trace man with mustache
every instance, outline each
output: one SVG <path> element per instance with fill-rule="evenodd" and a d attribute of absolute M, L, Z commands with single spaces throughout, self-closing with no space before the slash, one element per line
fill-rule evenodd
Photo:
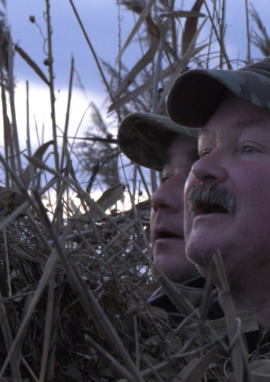
<path fill-rule="evenodd" d="M 270 325 L 270 300 L 269 296 L 270 280 L 270 160 L 270 57 L 264 60 L 235 71 L 219 70 L 192 70 L 181 75 L 174 85 L 169 95 L 167 105 L 169 116 L 177 123 L 190 128 L 197 127 L 201 128 L 198 141 L 199 159 L 193 166 L 185 187 L 185 232 L 187 256 L 203 276 L 207 277 L 214 252 L 220 250 L 226 271 L 234 303 L 237 311 L 253 311 L 261 327 L 269 329 Z M 222 308 L 223 301 L 221 293 L 218 300 Z M 219 278 L 215 276 L 215 283 L 219 289 Z"/>
<path fill-rule="evenodd" d="M 147 113 L 132 113 L 126 117 L 120 125 L 118 137 L 119 146 L 125 155 L 135 163 L 147 168 L 161 172 L 161 186 L 152 194 L 152 204 L 150 222 L 151 241 L 153 252 L 153 262 L 152 271 L 154 276 L 158 276 L 160 271 L 175 283 L 183 283 L 198 276 L 196 268 L 187 259 L 185 255 L 185 249 L 183 219 L 184 208 L 183 204 L 183 192 L 186 179 L 193 164 L 198 158 L 197 153 L 197 136 L 198 132 L 195 128 L 190 131 L 172 122 L 168 117 Z M 168 310 L 176 310 L 163 291 L 160 289 L 151 297 L 150 302 L 154 305 L 162 307 Z M 202 287 L 204 281 L 200 278 L 194 281 L 191 295 L 194 295 L 194 289 Z"/>

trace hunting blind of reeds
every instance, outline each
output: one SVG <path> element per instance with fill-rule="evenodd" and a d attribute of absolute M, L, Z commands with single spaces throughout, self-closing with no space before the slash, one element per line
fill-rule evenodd
<path fill-rule="evenodd" d="M 115 133 L 120 121 L 131 111 L 153 112 L 162 114 L 166 113 L 165 100 L 171 86 L 180 73 L 191 68 L 235 68 L 270 54 L 268 32 L 254 6 L 244 1 L 245 9 L 247 54 L 244 62 L 230 56 L 226 49 L 226 1 L 197 0 L 183 11 L 177 1 L 163 0 L 117 0 L 114 5 L 122 12 L 133 12 L 135 20 L 127 39 L 119 42 L 119 51 L 115 53 L 115 66 L 98 58 L 74 1 L 67 0 L 65 7 L 71 7 L 80 28 L 82 39 L 94 58 L 108 96 L 108 110 L 114 122 L 113 129 L 105 123 L 101 113 L 94 104 L 91 111 L 94 130 L 86 135 L 79 131 L 76 137 L 69 138 L 69 121 L 72 110 L 72 94 L 76 69 L 76 57 L 71 59 L 65 124 L 60 130 L 56 119 L 54 55 L 55 51 L 52 26 L 53 6 L 49 0 L 44 0 L 44 25 L 37 25 L 34 15 L 29 14 L 29 22 L 43 31 L 46 56 L 43 65 L 36 63 L 31 52 L 26 52 L 23 46 L 14 43 L 4 12 L 0 16 L 0 58 L 2 115 L 4 136 L 1 142 L 0 235 L 1 256 L 0 269 L 0 381 L 131 381 L 181 381 L 185 382 L 214 381 L 270 381 L 270 362 L 267 351 L 259 347 L 253 354 L 248 355 L 241 333 L 257 330 L 257 324 L 250 315 L 236 317 L 230 296 L 220 254 L 214 256 L 213 267 L 218 272 L 226 297 L 224 319 L 209 321 L 205 318 L 212 295 L 211 278 L 207 283 L 201 308 L 196 309 L 183 297 L 180 285 L 178 289 L 164 277 L 159 280 L 184 319 L 176 326 L 165 311 L 148 306 L 147 299 L 157 287 L 150 273 L 151 253 L 149 234 L 150 195 L 160 183 L 158 174 L 135 166 L 120 155 Z M 47 89 L 51 102 L 51 123 L 52 139 L 34 150 L 30 143 L 34 127 L 27 124 L 27 151 L 23 150 L 17 133 L 22 127 L 16 118 L 15 93 L 16 74 L 13 70 L 14 56 L 27 63 Z M 125 66 L 123 58 L 127 47 L 138 43 L 142 49 L 142 56 L 131 69 Z M 98 201 L 94 201 L 92 192 L 101 186 L 105 191 Z M 253 57 L 253 46 L 259 47 L 260 57 Z M 122 204 L 125 197 L 127 209 L 123 211 Z M 121 35 L 121 18 L 119 18 L 119 35 Z M 30 96 L 26 82 L 26 99 Z"/>

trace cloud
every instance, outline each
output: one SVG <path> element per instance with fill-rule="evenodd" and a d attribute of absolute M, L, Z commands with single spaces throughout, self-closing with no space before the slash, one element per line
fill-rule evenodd
<path fill-rule="evenodd" d="M 40 85 L 36 83 L 29 83 L 29 117 L 31 136 L 31 146 L 35 149 L 41 143 L 53 139 L 51 116 L 51 109 L 49 88 Z M 103 99 L 95 94 L 88 93 L 87 96 L 75 88 L 72 92 L 71 107 L 68 134 L 74 137 L 79 126 L 79 136 L 83 136 L 90 123 L 90 117 L 89 106 L 92 101 L 102 110 L 102 105 Z M 26 83 L 23 81 L 18 81 L 15 91 L 15 104 L 17 124 L 20 144 L 22 150 L 26 148 L 27 131 L 26 124 Z M 56 121 L 58 128 L 58 135 L 61 136 L 64 129 L 65 123 L 68 95 L 68 91 L 66 88 L 55 92 L 56 99 L 55 103 L 56 117 Z M 0 133 L 3 137 L 3 122 L 1 117 L 0 122 Z"/>

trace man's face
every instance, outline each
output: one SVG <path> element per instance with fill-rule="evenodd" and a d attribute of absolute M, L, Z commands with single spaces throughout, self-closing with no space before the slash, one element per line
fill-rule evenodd
<path fill-rule="evenodd" d="M 157 267 L 169 278 L 175 282 L 183 282 L 198 275 L 196 268 L 187 259 L 185 255 L 184 230 L 183 227 L 183 195 L 184 185 L 192 165 L 197 158 L 197 140 L 194 138 L 180 138 L 176 139 L 169 149 L 169 161 L 164 167 L 162 175 L 162 183 L 158 190 L 152 195 L 152 206 L 150 223 L 151 231 L 151 239 L 153 250 L 154 264 L 157 268 L 152 267 L 152 272 L 156 277 L 158 274 Z"/>
<path fill-rule="evenodd" d="M 270 111 L 257 107 L 239 99 L 230 93 L 225 98 L 215 113 L 203 129 L 198 142 L 200 159 L 194 164 L 186 183 L 185 194 L 185 220 L 186 252 L 189 259 L 196 264 L 199 271 L 206 277 L 209 263 L 213 252 L 220 248 L 231 288 L 240 288 L 240 284 L 256 282 L 270 266 Z"/>

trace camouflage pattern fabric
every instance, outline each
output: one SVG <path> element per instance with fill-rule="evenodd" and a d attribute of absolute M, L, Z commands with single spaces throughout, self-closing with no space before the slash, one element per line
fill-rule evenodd
<path fill-rule="evenodd" d="M 119 128 L 118 137 L 118 142 L 121 149 L 126 156 L 132 161 L 142 166 L 159 171 L 161 172 L 167 158 L 167 152 L 174 139 L 179 136 L 188 139 L 191 137 L 197 137 L 198 133 L 196 129 L 189 130 L 171 121 L 169 117 L 147 113 L 132 113 L 123 120 Z"/>
<path fill-rule="evenodd" d="M 238 70 L 209 70 L 195 69 L 184 73 L 177 79 L 170 92 L 167 103 L 167 110 L 170 117 L 173 121 L 187 127 L 203 127 L 213 114 L 220 103 L 225 94 L 229 91 L 244 100 L 260 107 L 270 109 L 270 56 L 265 59 L 257 63 L 246 66 Z"/>

